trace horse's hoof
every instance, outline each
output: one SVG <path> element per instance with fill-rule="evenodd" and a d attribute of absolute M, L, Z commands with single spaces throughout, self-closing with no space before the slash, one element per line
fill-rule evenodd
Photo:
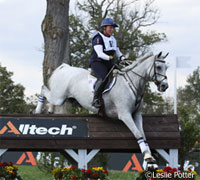
<path fill-rule="evenodd" d="M 158 168 L 158 165 L 155 163 L 147 163 L 146 170 L 150 169 L 148 168 L 153 168 L 154 169 Z"/>
<path fill-rule="evenodd" d="M 151 163 L 155 163 L 156 161 L 154 157 L 150 154 L 145 154 L 144 159 L 146 162 L 150 164 Z"/>
<path fill-rule="evenodd" d="M 157 161 L 153 158 L 148 158 L 144 160 L 148 163 L 146 164 L 155 164 L 156 162 Z"/>

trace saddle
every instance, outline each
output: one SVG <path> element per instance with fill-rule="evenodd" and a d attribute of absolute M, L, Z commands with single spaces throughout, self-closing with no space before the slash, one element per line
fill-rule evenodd
<path fill-rule="evenodd" d="M 113 73 L 113 68 L 107 75 L 105 79 L 103 80 L 106 81 L 107 81 L 104 87 L 103 93 L 101 94 L 103 94 L 111 90 L 114 85 L 116 81 L 116 75 L 117 74 Z M 94 88 L 97 81 L 97 77 L 96 77 L 94 72 L 92 69 L 90 73 L 88 76 L 88 80 L 91 92 L 94 92 Z"/>

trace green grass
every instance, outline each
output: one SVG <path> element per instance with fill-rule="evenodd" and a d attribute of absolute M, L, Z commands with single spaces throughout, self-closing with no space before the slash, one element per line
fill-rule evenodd
<path fill-rule="evenodd" d="M 200 176 L 198 176 L 197 175 L 196 180 L 200 180 Z"/>
<path fill-rule="evenodd" d="M 19 173 L 21 176 L 23 180 L 53 180 L 53 175 L 50 173 L 46 173 L 39 170 L 38 167 L 34 166 L 18 166 L 19 168 Z"/>
<path fill-rule="evenodd" d="M 53 180 L 53 177 L 51 173 L 46 173 L 39 170 L 38 167 L 34 166 L 19 166 L 19 173 L 23 179 L 24 180 Z M 108 180 L 135 180 L 137 173 L 133 172 L 129 172 L 113 171 L 109 171 L 109 175 L 107 179 Z M 196 180 L 200 180 L 200 176 L 199 175 L 196 179 Z"/>
<path fill-rule="evenodd" d="M 34 166 L 19 166 L 19 173 L 23 179 L 24 180 L 53 180 L 53 177 L 51 173 L 46 173 L 42 171 L 39 170 L 38 167 Z M 134 180 L 136 176 L 136 173 L 132 172 L 128 172 L 114 171 L 109 171 L 109 175 L 107 179 L 108 180 Z"/>
<path fill-rule="evenodd" d="M 109 171 L 109 175 L 107 179 L 110 180 L 135 180 L 135 179 L 137 175 L 137 173 L 133 172 L 128 172 L 114 171 Z"/>

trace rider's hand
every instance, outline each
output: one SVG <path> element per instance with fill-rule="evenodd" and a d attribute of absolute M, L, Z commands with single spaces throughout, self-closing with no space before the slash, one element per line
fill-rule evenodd
<path fill-rule="evenodd" d="M 113 60 L 115 58 L 113 56 L 109 56 L 109 60 Z"/>
<path fill-rule="evenodd" d="M 120 61 L 124 61 L 128 59 L 123 55 L 121 56 L 120 57 Z"/>

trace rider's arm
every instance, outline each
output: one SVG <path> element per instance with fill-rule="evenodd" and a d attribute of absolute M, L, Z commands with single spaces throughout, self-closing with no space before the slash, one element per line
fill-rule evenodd
<path fill-rule="evenodd" d="M 116 51 L 116 55 L 120 60 L 121 61 L 125 60 L 126 59 L 124 55 L 120 52 L 119 48 L 117 47 Z"/>
<path fill-rule="evenodd" d="M 115 52 L 117 57 L 118 57 L 119 60 L 121 61 L 121 60 L 124 60 L 125 58 L 124 55 L 121 52 L 120 50 L 119 47 L 116 47 L 116 51 Z M 115 38 L 114 38 L 115 39 Z M 115 41 L 116 41 L 116 40 Z"/>
<path fill-rule="evenodd" d="M 94 49 L 97 54 L 98 58 L 102 58 L 101 59 L 109 61 L 110 60 L 110 56 L 106 55 L 103 51 L 103 45 L 98 44 L 100 45 L 96 45 L 95 44 Z"/>
<path fill-rule="evenodd" d="M 117 46 L 116 52 L 116 56 L 119 58 L 124 55 L 120 52 L 120 51 L 118 47 Z"/>

